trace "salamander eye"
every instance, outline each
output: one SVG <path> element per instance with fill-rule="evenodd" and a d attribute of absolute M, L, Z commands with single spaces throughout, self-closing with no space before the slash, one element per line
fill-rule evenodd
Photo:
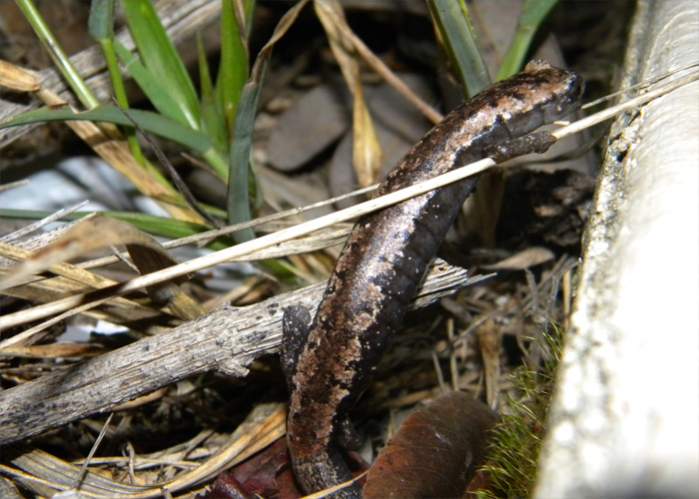
<path fill-rule="evenodd" d="M 572 100 L 577 100 L 582 97 L 584 90 L 584 82 L 582 78 L 574 72 L 571 76 L 569 86 L 570 91 L 568 95 L 571 95 Z"/>

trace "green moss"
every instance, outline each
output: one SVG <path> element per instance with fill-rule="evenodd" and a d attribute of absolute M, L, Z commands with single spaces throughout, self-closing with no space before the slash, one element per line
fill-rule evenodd
<path fill-rule="evenodd" d="M 503 405 L 501 418 L 492 431 L 491 441 L 485 463 L 479 471 L 487 478 L 488 490 L 482 489 L 473 493 L 479 499 L 520 498 L 529 497 L 536 481 L 537 466 L 543 438 L 546 430 L 545 425 L 554 386 L 555 372 L 558 365 L 562 348 L 562 332 L 554 326 L 551 333 L 544 333 L 540 344 L 545 353 L 545 359 L 538 368 L 520 367 L 511 374 L 515 388 L 513 393 Z"/>

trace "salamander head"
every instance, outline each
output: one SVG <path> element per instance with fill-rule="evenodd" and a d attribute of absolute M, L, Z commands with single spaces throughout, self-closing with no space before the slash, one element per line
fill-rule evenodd
<path fill-rule="evenodd" d="M 571 71 L 556 68 L 543 61 L 536 60 L 529 63 L 522 72 L 498 83 L 473 98 L 472 108 L 487 110 L 487 115 L 494 125 L 500 120 L 513 135 L 523 135 L 541 126 L 563 118 L 578 107 L 583 89 L 583 82 L 580 76 Z"/>
<path fill-rule="evenodd" d="M 526 65 L 523 72 L 509 80 L 528 89 L 531 105 L 543 111 L 545 123 L 559 120 L 579 107 L 580 102 L 584 89 L 584 83 L 581 77 L 574 72 L 554 67 L 547 62 L 539 60 L 533 60 Z"/>

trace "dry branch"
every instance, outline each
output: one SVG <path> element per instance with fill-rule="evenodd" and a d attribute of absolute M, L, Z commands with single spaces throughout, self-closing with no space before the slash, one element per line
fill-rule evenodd
<path fill-rule="evenodd" d="M 248 307 L 223 309 L 182 325 L 167 333 L 143 339 L 129 345 L 0 393 L 0 445 L 19 440 L 68 423 L 95 413 L 108 412 L 116 406 L 189 376 L 209 371 L 218 371 L 233 376 L 244 376 L 250 363 L 259 356 L 275 352 L 281 340 L 281 320 L 284 307 L 300 304 L 315 309 L 326 284 L 321 283 L 275 297 Z M 423 308 L 441 297 L 455 292 L 474 281 L 468 279 L 466 270 L 438 261 L 434 265 L 414 303 L 413 308 Z"/>

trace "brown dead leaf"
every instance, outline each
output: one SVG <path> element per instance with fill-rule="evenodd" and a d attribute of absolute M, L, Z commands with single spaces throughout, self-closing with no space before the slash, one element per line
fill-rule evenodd
<path fill-rule="evenodd" d="M 500 358 L 501 348 L 501 334 L 497 326 L 492 318 L 487 318 L 477 329 L 476 334 L 478 339 L 484 366 L 485 381 L 486 387 L 486 396 L 488 404 L 491 408 L 497 407 L 497 399 L 501 370 Z"/>
<path fill-rule="evenodd" d="M 40 87 L 38 80 L 34 73 L 25 69 L 0 59 L 0 86 L 19 92 L 36 92 Z"/>
<path fill-rule="evenodd" d="M 452 392 L 438 398 L 425 407 L 415 411 L 404 421 L 396 434 L 380 454 L 370 469 L 363 490 L 363 499 L 383 499 L 415 497 L 462 497 L 472 474 L 483 459 L 488 431 L 496 421 L 495 415 L 483 404 L 460 392 Z"/>
<path fill-rule="evenodd" d="M 14 286 L 30 276 L 49 270 L 57 274 L 77 280 L 98 289 L 114 284 L 115 282 L 88 271 L 64 263 L 77 257 L 85 255 L 102 248 L 118 245 L 126 245 L 132 256 L 134 262 L 142 273 L 148 273 L 178 263 L 171 258 L 155 239 L 129 224 L 100 215 L 95 215 L 77 223 L 50 244 L 39 249 L 13 269 L 12 273 L 0 281 L 0 290 Z M 148 291 L 152 299 L 161 306 L 168 305 L 174 314 L 183 319 L 192 319 L 202 314 L 203 310 L 196 302 L 184 294 L 171 281 L 150 287 Z M 5 246 L 0 243 L 0 247 L 9 251 Z"/>
<path fill-rule="evenodd" d="M 345 35 L 346 30 L 351 30 L 346 22 L 341 5 L 335 0 L 314 0 L 315 11 L 325 30 L 332 50 L 350 90 L 353 96 L 353 164 L 356 171 L 359 184 L 364 187 L 374 183 L 379 174 L 382 161 L 382 151 L 364 97 L 360 74 L 360 69 L 353 43 Z"/>
<path fill-rule="evenodd" d="M 299 497 L 299 492 L 295 489 L 287 452 L 286 439 L 281 438 L 273 444 L 244 462 L 219 475 L 211 487 L 211 491 L 201 499 L 231 499 L 239 497 Z"/>

